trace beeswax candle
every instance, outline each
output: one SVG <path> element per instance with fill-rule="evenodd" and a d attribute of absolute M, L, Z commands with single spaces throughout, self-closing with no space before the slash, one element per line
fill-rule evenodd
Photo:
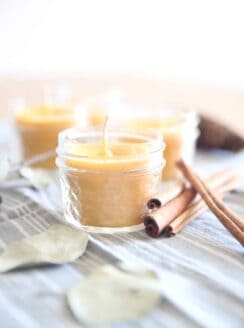
<path fill-rule="evenodd" d="M 132 112 L 131 117 L 123 121 L 122 125 L 127 128 L 144 130 L 149 129 L 157 130 L 162 136 L 166 146 L 164 156 L 166 163 L 163 173 L 163 180 L 169 180 L 179 178 L 179 172 L 175 164 L 178 160 L 182 158 L 189 163 L 191 163 L 194 155 L 197 137 L 198 137 L 198 131 L 197 127 L 198 121 L 196 114 L 193 112 L 186 112 L 174 111 L 165 114 L 163 110 L 161 112 L 155 110 L 155 112 L 139 113 L 136 115 Z"/>
<path fill-rule="evenodd" d="M 162 157 L 163 147 L 162 141 L 153 134 L 146 133 L 138 135 L 134 133 L 109 131 L 106 139 L 103 131 L 83 131 L 76 129 L 70 129 L 60 133 L 59 140 L 57 164 L 60 171 L 61 181 L 66 219 L 70 222 L 91 231 L 100 232 L 112 232 L 123 229 L 130 231 L 142 223 L 142 216 L 144 212 L 146 200 L 157 191 L 164 162 Z"/>
<path fill-rule="evenodd" d="M 14 116 L 15 124 L 19 137 L 22 156 L 24 160 L 29 159 L 35 156 L 53 152 L 53 155 L 46 159 L 40 161 L 33 166 L 40 168 L 51 169 L 55 169 L 55 149 L 57 145 L 58 133 L 63 130 L 74 125 L 74 118 L 72 109 L 67 109 L 44 106 L 39 107 L 22 109 L 14 112 Z"/>

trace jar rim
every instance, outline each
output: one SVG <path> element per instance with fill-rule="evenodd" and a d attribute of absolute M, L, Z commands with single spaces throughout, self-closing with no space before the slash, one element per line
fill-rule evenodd
<path fill-rule="evenodd" d="M 175 118 L 179 119 L 182 124 L 190 124 L 194 127 L 198 126 L 199 121 L 198 114 L 196 110 L 193 107 L 181 106 L 174 104 L 164 104 L 161 106 L 145 106 L 126 104 L 121 105 L 120 113 L 115 121 L 126 122 L 136 120 L 152 119 L 155 120 L 164 120 Z"/>
<path fill-rule="evenodd" d="M 125 159 L 137 158 L 147 156 L 149 155 L 165 149 L 165 144 L 162 136 L 159 132 L 152 129 L 146 129 L 146 131 L 139 130 L 119 129 L 112 129 L 109 132 L 109 139 L 111 143 L 111 138 L 116 141 L 121 140 L 129 139 L 132 146 L 133 144 L 133 137 L 136 145 L 136 139 L 138 144 L 138 140 L 140 140 L 140 143 L 149 147 L 145 147 L 145 152 L 132 154 L 127 154 L 119 156 L 117 155 L 115 159 L 111 158 L 107 159 L 109 161 L 118 160 L 118 158 L 122 160 Z M 70 152 L 73 146 L 81 144 L 92 144 L 92 140 L 98 143 L 102 139 L 103 135 L 103 130 L 100 128 L 84 128 L 75 127 L 67 129 L 60 132 L 58 136 L 58 147 L 56 148 L 56 152 L 59 157 L 66 157 L 78 159 L 94 159 L 99 160 L 99 159 Z M 102 158 L 100 159 L 103 161 L 106 159 Z"/>

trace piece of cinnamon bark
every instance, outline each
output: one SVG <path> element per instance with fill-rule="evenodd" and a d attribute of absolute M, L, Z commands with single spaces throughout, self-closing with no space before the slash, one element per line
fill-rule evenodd
<path fill-rule="evenodd" d="M 200 124 L 199 122 L 200 135 L 198 139 L 197 146 L 200 148 L 210 149 L 212 148 L 228 150 L 232 151 L 237 152 L 244 149 L 244 137 L 241 136 L 233 130 L 222 123 L 218 121 L 203 114 L 200 114 Z"/>
<path fill-rule="evenodd" d="M 192 189 L 187 189 L 177 197 L 170 201 L 164 206 L 156 209 L 150 213 L 145 216 L 143 220 L 145 226 L 145 230 L 148 235 L 155 238 L 159 236 L 162 232 L 165 227 L 166 226 L 181 213 L 185 210 L 185 209 L 192 201 L 196 195 L 196 192 Z"/>
<path fill-rule="evenodd" d="M 244 228 L 242 219 L 235 215 L 232 211 L 228 209 L 222 201 L 216 197 L 214 193 L 210 190 L 202 179 L 197 175 L 195 171 L 182 160 L 177 162 L 177 167 L 181 170 L 185 177 L 192 185 L 195 190 L 200 194 L 202 199 L 206 203 L 209 208 L 230 233 L 237 239 L 242 246 L 244 246 L 244 234 L 243 230 Z"/>
<path fill-rule="evenodd" d="M 201 198 L 196 202 L 192 202 L 194 203 L 189 206 L 188 206 L 186 210 L 182 213 L 165 228 L 164 231 L 167 237 L 171 237 L 178 233 L 182 230 L 193 220 L 200 215 L 209 209 Z M 233 177 L 228 181 L 222 185 L 218 186 L 214 188 L 213 189 L 217 196 L 222 200 L 223 196 L 235 188 L 240 184 L 240 180 L 238 176 L 234 176 L 236 177 Z"/>
<path fill-rule="evenodd" d="M 154 208 L 159 208 L 162 206 L 163 206 L 173 199 L 178 196 L 183 192 L 185 188 L 185 184 L 181 181 L 178 181 L 174 183 L 168 190 L 159 192 L 152 197 L 147 203 L 147 208 L 151 210 L 156 209 Z"/>
<path fill-rule="evenodd" d="M 157 205 L 163 200 L 167 199 L 167 192 L 157 193 L 151 200 L 157 200 L 156 207 L 155 205 L 151 211 L 151 207 L 148 207 L 148 211 L 143 218 L 146 233 L 150 236 L 155 237 L 159 237 L 167 226 L 189 207 L 190 204 L 195 197 L 195 192 L 192 188 L 187 188 L 182 192 L 178 196 L 174 197 L 165 204 Z M 214 189 L 225 184 L 236 175 L 231 168 L 225 168 L 217 172 L 212 175 L 205 180 L 210 187 Z M 169 190 L 168 198 L 173 195 L 174 188 Z M 199 194 L 195 200 L 199 199 Z M 172 187 L 177 187 L 178 189 L 177 184 Z"/>

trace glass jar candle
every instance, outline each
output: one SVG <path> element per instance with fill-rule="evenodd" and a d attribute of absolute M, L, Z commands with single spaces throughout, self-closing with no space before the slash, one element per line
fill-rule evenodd
<path fill-rule="evenodd" d="M 193 160 L 195 152 L 197 139 L 199 135 L 198 124 L 198 117 L 196 112 L 187 110 L 166 108 L 151 110 L 133 110 L 133 107 L 129 110 L 125 108 L 124 113 L 125 113 L 123 118 L 117 119 L 119 126 L 131 129 L 150 129 L 157 130 L 162 136 L 166 147 L 164 153 L 164 157 L 166 161 L 166 164 L 163 171 L 163 180 L 169 180 L 178 178 L 180 174 L 175 164 L 180 158 L 184 159 L 187 163 L 191 164 Z"/>
<path fill-rule="evenodd" d="M 17 134 L 19 140 L 21 156 L 23 160 L 28 160 L 36 158 L 36 164 L 32 164 L 34 168 L 52 169 L 56 168 L 55 161 L 55 150 L 57 146 L 58 133 L 63 130 L 73 126 L 75 124 L 74 111 L 69 108 L 43 105 L 41 106 L 27 107 L 23 106 L 15 110 L 14 111 L 14 123 Z"/>
<path fill-rule="evenodd" d="M 98 130 L 84 131 L 77 129 L 69 129 L 59 134 L 56 163 L 59 168 L 64 206 L 65 217 L 68 222 L 92 232 L 102 232 L 133 231 L 142 227 L 142 218 L 145 208 L 145 203 L 158 189 L 164 161 L 162 155 L 164 145 L 161 138 L 152 133 L 147 132 L 142 134 L 118 131 L 109 132 L 109 152 L 104 150 L 103 141 L 103 132 Z"/>

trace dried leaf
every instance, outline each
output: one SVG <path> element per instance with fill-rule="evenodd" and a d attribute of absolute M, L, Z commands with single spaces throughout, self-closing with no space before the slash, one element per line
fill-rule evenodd
<path fill-rule="evenodd" d="M 25 267 L 32 266 L 35 264 L 60 264 L 72 262 L 81 256 L 85 252 L 88 241 L 88 235 L 85 231 L 78 230 L 63 224 L 54 224 L 49 227 L 47 231 L 41 233 L 24 239 L 12 242 L 3 252 L 0 256 L 0 272 L 5 272 L 20 267 Z"/>
<path fill-rule="evenodd" d="M 141 271 L 133 269 L 131 272 L 128 267 L 122 269 L 107 265 L 96 271 L 89 276 L 80 283 L 69 290 L 67 294 L 69 305 L 75 317 L 84 324 L 98 325 L 135 320 L 139 319 L 151 311 L 160 302 L 160 295 L 155 287 L 158 283 L 157 277 L 150 271 Z"/>
<path fill-rule="evenodd" d="M 40 189 L 44 189 L 56 181 L 57 177 L 57 173 L 53 171 L 49 170 L 41 169 L 34 169 L 27 167 L 22 167 L 20 170 L 21 175 L 27 179 L 35 188 Z"/>

